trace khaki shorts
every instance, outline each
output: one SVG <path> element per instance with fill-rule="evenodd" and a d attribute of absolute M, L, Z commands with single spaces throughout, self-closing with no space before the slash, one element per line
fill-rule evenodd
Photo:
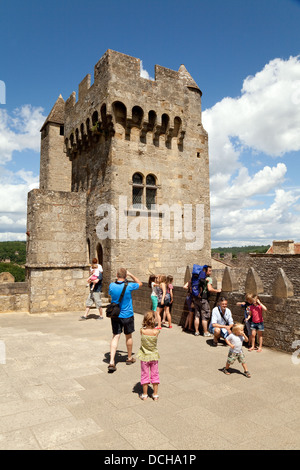
<path fill-rule="evenodd" d="M 90 292 L 86 302 L 86 307 L 92 307 L 95 302 L 96 309 L 97 307 L 98 309 L 102 306 L 101 299 L 101 292 L 92 292 L 94 291 Z"/>
<path fill-rule="evenodd" d="M 227 359 L 228 364 L 232 364 L 236 361 L 234 360 L 238 360 L 238 362 L 243 364 L 246 362 L 244 353 L 243 352 L 237 353 L 235 353 L 231 351 L 229 351 Z"/>
<path fill-rule="evenodd" d="M 210 317 L 210 309 L 209 302 L 205 299 L 201 299 L 193 297 L 194 306 L 195 310 L 195 318 L 201 318 L 201 320 L 204 320 L 209 321 Z"/>

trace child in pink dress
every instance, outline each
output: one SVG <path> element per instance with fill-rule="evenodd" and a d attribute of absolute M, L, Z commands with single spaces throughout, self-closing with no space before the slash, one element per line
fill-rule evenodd
<path fill-rule="evenodd" d="M 87 281 L 88 285 L 93 284 L 93 285 L 91 288 L 91 290 L 93 290 L 95 286 L 95 285 L 99 280 L 98 278 L 100 273 L 99 266 L 100 265 L 96 264 L 93 263 L 91 267 L 91 274 Z"/>

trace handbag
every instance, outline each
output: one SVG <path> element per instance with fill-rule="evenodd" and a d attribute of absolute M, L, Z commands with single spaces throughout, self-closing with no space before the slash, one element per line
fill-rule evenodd
<path fill-rule="evenodd" d="M 126 281 L 124 284 L 124 286 L 122 292 L 119 299 L 118 303 L 114 302 L 111 303 L 107 305 L 106 310 L 106 316 L 110 318 L 118 318 L 120 314 L 120 304 L 123 298 L 127 285 Z"/>

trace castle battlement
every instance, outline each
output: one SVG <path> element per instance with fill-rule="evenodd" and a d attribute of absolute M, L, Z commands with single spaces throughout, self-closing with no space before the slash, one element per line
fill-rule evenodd
<path fill-rule="evenodd" d="M 164 143 L 167 148 L 172 148 L 172 139 L 176 138 L 177 147 L 181 150 L 187 127 L 195 127 L 204 137 L 205 133 L 201 121 L 201 91 L 183 64 L 178 71 L 155 65 L 155 80 L 151 80 L 141 77 L 140 66 L 140 59 L 135 58 L 109 49 L 94 67 L 94 83 L 91 85 L 91 74 L 86 75 L 79 85 L 77 102 L 75 91 L 70 95 L 65 104 L 65 150 L 70 158 L 81 149 L 82 144 L 91 140 L 92 135 L 102 135 L 106 138 L 113 136 L 118 125 L 124 127 L 118 133 L 124 134 L 125 139 L 130 140 L 131 129 L 135 128 L 139 129 L 140 143 L 146 143 L 146 133 L 151 132 L 154 145 L 159 145 L 159 137 L 164 135 Z"/>
<path fill-rule="evenodd" d="M 210 232 L 209 171 L 208 138 L 201 121 L 201 91 L 185 67 L 181 65 L 177 71 L 155 65 L 155 81 L 141 77 L 141 60 L 109 49 L 94 66 L 94 76 L 87 73 L 79 84 L 78 96 L 74 90 L 66 101 L 60 95 L 41 129 L 40 189 L 28 195 L 28 255 L 27 264 L 30 289 L 30 311 L 68 309 L 70 297 L 74 308 L 74 288 L 76 292 L 78 306 L 85 294 L 86 265 L 96 256 L 103 268 L 103 287 L 105 293 L 119 266 L 127 266 L 143 281 L 147 280 L 149 272 L 173 274 L 175 284 L 182 285 L 186 266 L 198 262 L 202 264 L 208 263 L 211 257 Z M 42 285 L 46 285 L 43 296 L 38 293 Z M 161 216 L 163 206 L 166 216 Z"/>

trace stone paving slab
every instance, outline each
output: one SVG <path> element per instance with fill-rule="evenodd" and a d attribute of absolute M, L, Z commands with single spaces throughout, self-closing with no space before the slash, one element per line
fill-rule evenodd
<path fill-rule="evenodd" d="M 163 329 L 159 335 L 160 371 L 159 402 L 153 402 L 150 398 L 145 402 L 139 401 L 140 385 L 140 363 L 127 366 L 125 362 L 127 356 L 124 335 L 120 341 L 117 356 L 117 372 L 107 374 L 111 333 L 110 321 L 106 318 L 99 321 L 96 314 L 86 321 L 78 322 L 80 312 L 38 315 L 23 313 L 0 314 L 0 341 L 5 345 L 6 361 L 0 365 L 0 449 L 34 450 L 49 449 L 153 450 L 252 449 L 300 449 L 300 365 L 292 363 L 292 356 L 265 348 L 262 353 L 245 351 L 248 367 L 253 377 L 247 379 L 242 373 L 242 367 L 236 362 L 229 377 L 220 372 L 226 361 L 228 349 L 224 343 L 215 348 L 211 347 L 211 339 L 186 334 L 175 324 L 171 330 Z M 142 316 L 135 315 L 136 331 L 134 335 L 134 352 L 138 351 Z"/>

